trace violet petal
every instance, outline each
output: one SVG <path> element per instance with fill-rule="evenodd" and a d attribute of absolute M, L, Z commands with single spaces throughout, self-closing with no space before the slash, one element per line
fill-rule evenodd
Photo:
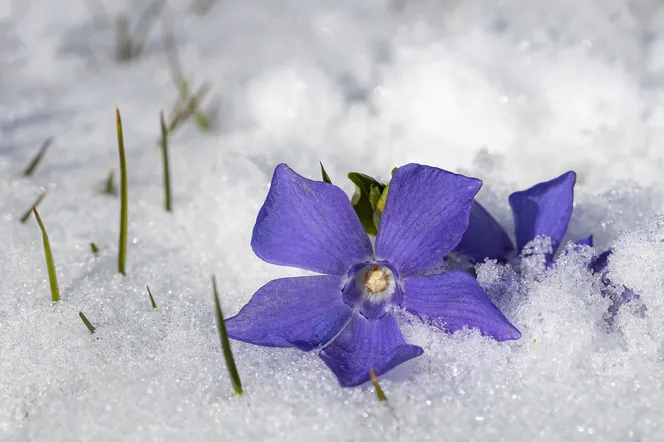
<path fill-rule="evenodd" d="M 612 249 L 607 249 L 607 250 L 599 254 L 595 259 L 591 261 L 590 265 L 594 273 L 598 273 L 602 272 L 608 265 L 610 255 L 612 254 Z"/>
<path fill-rule="evenodd" d="M 576 179 L 576 174 L 570 171 L 552 180 L 538 184 L 526 190 L 513 193 L 509 197 L 509 201 L 514 217 L 517 246 L 518 250 L 522 250 L 524 246 L 538 236 L 547 236 L 552 240 L 553 254 L 557 250 L 567 230 L 573 207 L 574 186 Z"/>
<path fill-rule="evenodd" d="M 326 343 L 335 336 L 347 322 L 352 312 L 351 308 L 342 301 L 341 294 L 344 279 L 336 276 L 308 276 L 304 277 L 284 278 L 271 281 L 258 290 L 237 315 L 226 320 L 228 334 L 233 339 L 264 346 L 283 347 L 293 347 L 306 351 Z"/>
<path fill-rule="evenodd" d="M 581 246 L 583 245 L 593 247 L 593 236 L 592 234 L 588 236 L 575 241 L 575 244 Z"/>
<path fill-rule="evenodd" d="M 522 335 L 509 321 L 491 301 L 483 290 L 472 276 L 464 272 L 458 271 L 452 271 L 441 274 L 407 278 L 404 282 L 404 299 L 403 306 L 409 311 L 432 320 L 440 320 L 444 322 L 444 329 L 450 332 L 459 330 L 466 326 L 471 329 L 478 329 L 484 334 L 489 335 L 500 341 L 518 339 Z"/>
<path fill-rule="evenodd" d="M 401 277 L 419 274 L 431 268 L 458 244 L 467 228 L 472 201 L 482 185 L 480 180 L 459 175 L 437 168 L 415 164 L 409 164 L 397 169 L 390 183 L 384 211 L 376 240 L 376 256 L 391 263 Z"/>
<path fill-rule="evenodd" d="M 458 251 L 468 254 L 476 262 L 482 262 L 487 258 L 501 261 L 505 261 L 508 254 L 515 249 L 508 235 L 501 225 L 497 222 L 487 210 L 482 206 L 478 202 L 474 201 L 471 209 L 468 227 L 456 249 Z"/>
<path fill-rule="evenodd" d="M 351 205 L 347 196 L 340 188 L 327 183 L 309 180 L 299 175 L 283 163 L 276 167 L 269 192 L 263 206 L 259 212 L 253 232 L 251 244 L 256 255 L 267 262 L 279 265 L 290 266 L 326 274 L 345 275 L 352 264 L 369 259 L 372 255 L 371 243 Z"/>
<path fill-rule="evenodd" d="M 349 387 L 361 384 L 370 379 L 370 368 L 374 369 L 377 375 L 381 375 L 402 363 L 420 355 L 423 351 L 420 347 L 406 343 L 393 315 L 387 314 L 376 320 L 370 320 L 359 314 L 354 314 L 350 322 L 343 332 L 329 345 L 320 352 L 320 356 L 326 364 L 336 375 L 341 386 Z"/>

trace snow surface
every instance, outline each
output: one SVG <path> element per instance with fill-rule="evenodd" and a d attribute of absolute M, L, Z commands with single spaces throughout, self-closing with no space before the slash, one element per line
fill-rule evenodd
<path fill-rule="evenodd" d="M 175 213 L 162 211 L 161 160 L 156 145 L 159 109 L 169 110 L 176 96 L 156 26 L 144 56 L 126 65 L 113 61 L 113 31 L 95 27 L 87 1 L 0 0 L 0 441 L 437 440 L 662 440 L 664 397 L 664 217 L 664 147 L 664 8 L 655 0 L 538 1 L 292 0 L 218 0 L 203 17 L 189 13 L 190 1 L 171 1 L 165 13 L 173 18 L 184 70 L 198 82 L 211 80 L 222 103 L 213 133 L 201 133 L 192 123 L 181 129 L 171 142 Z M 307 177 L 318 178 L 321 159 L 333 181 L 352 191 L 345 173 L 355 170 L 386 177 L 392 167 L 417 161 L 484 179 L 479 199 L 512 232 L 507 194 L 572 169 L 579 173 L 569 239 L 595 234 L 597 249 L 583 248 L 563 255 L 554 269 L 545 272 L 535 256 L 519 278 L 512 270 L 490 262 L 481 266 L 478 279 L 523 334 L 522 340 L 500 344 L 472 333 L 444 334 L 408 316 L 400 318 L 407 341 L 422 346 L 426 353 L 380 378 L 391 407 L 378 402 L 371 385 L 343 390 L 316 354 L 232 343 L 246 395 L 235 397 L 225 368 L 214 320 L 209 274 L 216 273 L 226 315 L 234 314 L 262 284 L 276 277 L 305 273 L 264 264 L 250 251 L 250 233 L 276 163 L 285 162 Z M 127 277 L 115 273 L 119 200 L 98 193 L 109 168 L 117 168 L 113 110 L 116 102 L 122 110 L 129 165 L 130 235 Z M 52 307 L 39 229 L 33 219 L 23 226 L 17 221 L 43 187 L 51 190 L 39 209 L 51 239 L 63 300 Z M 615 249 L 606 276 L 617 289 L 625 285 L 641 296 L 607 319 L 610 300 L 601 296 L 601 277 L 586 270 L 592 256 L 612 245 Z M 45 137 L 55 136 L 54 144 L 32 179 L 20 174 Z M 130 10 L 134 19 L 147 3 L 105 2 L 110 14 Z M 92 336 L 77 317 L 82 310 L 98 330 Z M 145 285 L 151 286 L 160 311 L 151 309 Z M 103 250 L 97 259 L 89 251 L 91 240 Z"/>

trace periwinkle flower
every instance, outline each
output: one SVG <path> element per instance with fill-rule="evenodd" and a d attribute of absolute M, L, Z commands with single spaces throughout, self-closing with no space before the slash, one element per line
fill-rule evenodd
<path fill-rule="evenodd" d="M 540 235 L 549 237 L 553 248 L 552 253 L 546 255 L 547 262 L 551 262 L 566 233 L 573 209 L 574 187 L 576 175 L 572 170 L 554 179 L 537 184 L 531 188 L 513 193 L 508 197 L 514 218 L 516 241 L 516 250 L 509 237 L 501 225 L 492 217 L 488 211 L 477 202 L 473 202 L 468 228 L 461 240 L 456 250 L 467 254 L 476 262 L 481 262 L 486 258 L 494 259 L 504 262 L 521 253 L 525 245 Z M 577 244 L 592 245 L 592 236 L 578 240 Z"/>
<path fill-rule="evenodd" d="M 271 281 L 258 290 L 237 315 L 227 320 L 228 334 L 234 339 L 264 346 L 291 347 L 306 351 L 320 348 L 320 356 L 337 377 L 341 386 L 352 386 L 367 382 L 371 368 L 381 374 L 423 353 L 420 347 L 406 343 L 393 313 L 400 308 L 432 320 L 450 332 L 467 327 L 476 329 L 499 340 L 518 339 L 521 334 L 492 303 L 471 275 L 458 271 L 422 276 L 438 263 L 457 245 L 467 227 L 472 201 L 481 186 L 481 181 L 427 166 L 409 164 L 396 170 L 392 178 L 374 248 L 348 198 L 341 189 L 331 184 L 305 179 L 282 163 L 275 170 L 267 198 L 259 212 L 252 236 L 252 247 L 257 256 L 270 263 L 313 271 L 323 275 L 285 278 Z"/>
<path fill-rule="evenodd" d="M 546 255 L 547 265 L 553 265 L 553 257 L 560 245 L 566 233 L 573 209 L 574 189 L 576 175 L 572 170 L 554 179 L 537 184 L 531 188 L 513 193 L 508 197 L 513 214 L 517 244 L 516 250 L 506 232 L 484 207 L 475 201 L 472 206 L 468 228 L 455 251 L 465 253 L 475 262 L 480 262 L 487 258 L 505 262 L 511 260 L 516 254 L 520 254 L 526 244 L 539 236 L 548 236 L 551 240 L 552 252 Z M 614 314 L 620 306 L 639 297 L 627 287 L 617 288 L 613 287 L 606 274 L 607 264 L 612 252 L 610 248 L 596 256 L 589 264 L 590 271 L 601 275 L 603 284 L 602 295 L 613 300 L 609 313 Z M 593 246 L 593 235 L 576 240 L 575 245 Z"/>

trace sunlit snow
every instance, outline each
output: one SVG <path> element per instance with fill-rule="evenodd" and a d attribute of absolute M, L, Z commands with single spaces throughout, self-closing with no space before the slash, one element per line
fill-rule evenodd
<path fill-rule="evenodd" d="M 189 121 L 170 140 L 175 213 L 164 212 L 158 111 L 169 111 L 177 96 L 161 42 L 161 20 L 151 29 L 144 54 L 128 64 L 114 60 L 115 15 L 125 12 L 134 25 L 148 1 L 0 0 L 0 441 L 274 441 L 401 440 L 405 441 L 662 440 L 664 399 L 664 217 L 664 150 L 664 9 L 657 0 L 546 1 L 416 0 L 217 0 L 204 15 L 193 14 L 191 0 L 169 0 L 162 17 L 170 17 L 185 75 L 197 85 L 209 80 L 220 105 L 212 132 L 205 133 Z M 390 407 L 378 401 L 371 383 L 344 390 L 316 353 L 232 343 L 245 394 L 237 398 L 225 368 L 214 317 L 210 275 L 216 274 L 224 313 L 233 315 L 270 279 L 305 273 L 264 263 L 250 250 L 251 231 L 276 163 L 285 162 L 302 175 L 320 180 L 319 161 L 349 195 L 353 188 L 345 173 L 359 171 L 387 179 L 393 167 L 415 161 L 483 179 L 479 200 L 510 232 L 514 232 L 507 195 L 575 169 L 575 207 L 568 234 L 571 241 L 594 233 L 596 248 L 567 248 L 549 271 L 538 254 L 522 264 L 522 273 L 491 261 L 479 266 L 478 281 L 523 334 L 521 340 L 499 343 L 474 333 L 445 334 L 406 314 L 398 317 L 407 342 L 422 346 L 425 354 L 380 377 Z M 129 168 L 129 246 L 126 278 L 116 273 L 119 199 L 100 193 L 110 168 L 118 170 L 114 112 L 116 102 L 122 111 Z M 34 220 L 18 221 L 44 187 L 50 190 L 39 208 L 51 240 L 63 300 L 51 305 L 41 234 Z M 609 247 L 615 248 L 605 276 L 617 290 L 626 285 L 640 296 L 608 317 L 611 300 L 602 296 L 603 278 L 587 269 L 591 258 Z M 54 143 L 32 178 L 21 174 L 43 141 L 52 135 Z M 82 310 L 98 330 L 91 336 L 77 315 Z M 107 11 L 107 26 L 93 18 L 101 2 Z M 160 310 L 152 310 L 145 285 L 149 285 Z M 100 258 L 90 253 L 90 241 L 100 246 Z"/>

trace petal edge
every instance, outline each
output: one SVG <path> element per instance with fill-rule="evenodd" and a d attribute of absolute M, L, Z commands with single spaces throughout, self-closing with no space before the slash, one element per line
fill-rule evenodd
<path fill-rule="evenodd" d="M 268 195 L 258 214 L 252 235 L 251 246 L 257 256 L 267 262 L 279 265 L 290 266 L 325 274 L 344 275 L 352 264 L 363 261 L 372 256 L 372 246 L 346 194 L 339 188 L 330 184 L 307 179 L 296 173 L 285 164 L 280 164 L 275 169 Z"/>
<path fill-rule="evenodd" d="M 352 312 L 351 308 L 341 300 L 342 278 L 335 276 L 307 276 L 305 277 L 284 278 L 270 281 L 258 290 L 238 314 L 226 320 L 228 335 L 233 339 L 264 346 L 281 347 L 294 347 L 304 351 L 309 351 L 327 342 L 334 337 L 347 322 Z"/>
<path fill-rule="evenodd" d="M 359 314 L 354 314 L 346 329 L 329 345 L 320 352 L 320 357 L 336 376 L 341 386 L 346 387 L 357 386 L 370 380 L 370 369 L 374 368 L 377 375 L 384 374 L 398 365 L 422 354 L 423 350 L 419 346 L 411 345 L 406 343 L 393 316 L 388 314 L 376 320 L 370 320 Z"/>
<path fill-rule="evenodd" d="M 551 239 L 554 255 L 566 233 L 573 209 L 574 187 L 576 180 L 576 175 L 573 171 L 569 171 L 554 179 L 540 183 L 528 189 L 514 193 L 509 196 L 509 202 L 512 209 L 515 225 L 515 230 L 518 250 L 522 250 L 524 246 L 538 236 L 547 236 Z"/>

